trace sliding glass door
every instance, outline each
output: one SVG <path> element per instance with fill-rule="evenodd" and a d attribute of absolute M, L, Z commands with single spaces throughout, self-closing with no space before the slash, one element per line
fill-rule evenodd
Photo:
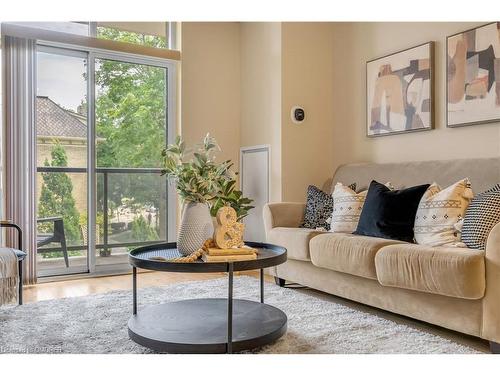
<path fill-rule="evenodd" d="M 83 52 L 47 47 L 38 49 L 37 58 L 37 85 L 35 105 L 37 161 L 37 275 L 42 276 L 82 272 L 88 272 L 88 244 L 87 240 L 88 182 L 88 115 L 87 110 L 88 86 L 88 54 Z"/>
<path fill-rule="evenodd" d="M 83 51 L 43 46 L 39 46 L 37 57 L 37 100 L 36 113 L 38 173 L 37 195 L 39 225 L 38 276 L 49 276 L 81 272 L 104 273 L 126 270 L 128 266 L 127 252 L 136 246 L 167 240 L 175 225 L 170 223 L 175 216 L 175 200 L 160 172 L 161 151 L 174 135 L 168 124 L 173 115 L 171 108 L 173 88 L 168 86 L 173 76 L 172 67 L 163 62 L 95 51 Z"/>
<path fill-rule="evenodd" d="M 111 267 L 115 265 L 128 263 L 127 255 L 129 250 L 141 244 L 166 240 L 167 226 L 167 188 L 165 178 L 160 176 L 160 155 L 167 142 L 167 68 L 126 61 L 121 61 L 105 58 L 95 58 L 95 103 L 97 186 L 96 205 L 97 209 L 96 226 L 98 250 L 96 260 L 96 266 Z"/>

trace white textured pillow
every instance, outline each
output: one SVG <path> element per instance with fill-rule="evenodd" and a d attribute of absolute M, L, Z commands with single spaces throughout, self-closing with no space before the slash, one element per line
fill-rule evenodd
<path fill-rule="evenodd" d="M 460 236 L 455 226 L 464 216 L 467 208 L 473 195 L 470 185 L 470 180 L 467 178 L 457 182 L 443 190 L 438 184 L 434 183 L 430 186 L 420 201 L 415 218 L 414 232 L 416 243 L 431 246 L 464 247 L 466 246 L 460 242 Z"/>
<path fill-rule="evenodd" d="M 330 232 L 351 233 L 356 230 L 360 215 L 366 198 L 367 190 L 357 193 L 355 191 L 341 183 L 337 183 L 332 194 L 333 200 L 333 210 L 330 225 Z"/>
<path fill-rule="evenodd" d="M 351 233 L 356 230 L 368 190 L 357 193 L 349 186 L 353 185 L 346 186 L 339 182 L 335 186 L 332 194 L 333 200 L 333 209 L 332 216 L 330 219 L 330 232 L 343 233 Z M 394 186 L 390 181 L 385 184 L 390 190 L 394 190 Z"/>

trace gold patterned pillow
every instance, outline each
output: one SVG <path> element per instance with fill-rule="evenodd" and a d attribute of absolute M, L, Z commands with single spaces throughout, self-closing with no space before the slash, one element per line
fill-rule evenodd
<path fill-rule="evenodd" d="M 423 196 L 419 204 L 416 215 L 414 228 L 415 240 L 418 244 L 433 246 L 466 247 L 460 240 L 459 234 L 455 227 L 456 223 L 462 219 L 473 196 L 469 178 L 464 178 L 443 190 L 436 182 L 431 185 Z"/>

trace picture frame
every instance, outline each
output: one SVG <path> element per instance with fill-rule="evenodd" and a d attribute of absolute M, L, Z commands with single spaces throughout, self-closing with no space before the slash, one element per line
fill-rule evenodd
<path fill-rule="evenodd" d="M 430 130 L 434 129 L 434 54 L 435 44 L 433 40 L 380 57 L 366 62 L 366 134 L 368 138 Z"/>
<path fill-rule="evenodd" d="M 450 128 L 500 122 L 500 22 L 491 22 L 446 37 L 446 126 Z"/>

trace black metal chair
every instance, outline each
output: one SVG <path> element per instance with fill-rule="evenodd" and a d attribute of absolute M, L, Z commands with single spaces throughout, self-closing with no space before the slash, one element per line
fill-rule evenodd
<path fill-rule="evenodd" d="M 9 220 L 0 221 L 0 228 L 13 228 L 17 230 L 18 234 L 18 248 L 12 248 L 16 255 L 18 260 L 19 284 L 18 297 L 18 301 L 19 305 L 23 305 L 23 262 L 27 255 L 22 249 L 22 229 L 17 225 L 13 223 Z"/>
<path fill-rule="evenodd" d="M 37 233 L 37 253 L 47 253 L 59 251 L 62 251 L 66 267 L 69 267 L 69 261 L 64 228 L 64 222 L 62 217 L 48 217 L 44 218 L 37 218 L 37 224 L 51 222 L 53 223 L 53 233 Z M 40 248 L 52 242 L 61 244 L 61 250 L 55 250 L 52 248 Z"/>

